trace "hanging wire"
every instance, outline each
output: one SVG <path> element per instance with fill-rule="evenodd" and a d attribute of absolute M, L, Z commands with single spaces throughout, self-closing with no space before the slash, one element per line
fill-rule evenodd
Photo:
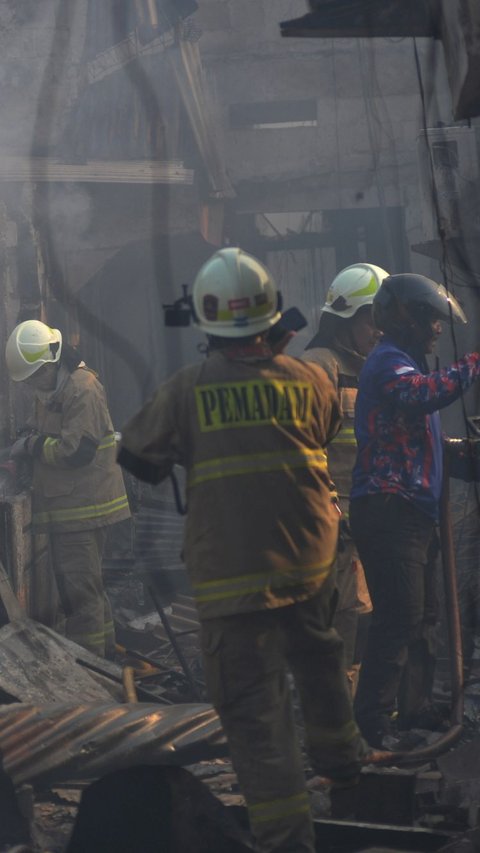
<path fill-rule="evenodd" d="M 422 128 L 424 133 L 428 156 L 432 195 L 432 199 L 438 236 L 442 247 L 440 263 L 440 268 L 445 289 L 449 294 L 448 273 L 453 276 L 445 230 L 441 224 L 440 205 L 438 189 L 435 174 L 433 154 L 428 132 L 427 110 L 423 78 L 416 37 L 413 41 L 415 64 L 422 110 Z M 460 397 L 462 412 L 467 438 L 473 437 L 474 432 L 468 418 L 463 388 L 460 387 Z M 457 340 L 451 308 L 449 327 L 454 353 L 454 360 L 458 362 L 459 356 Z M 480 500 L 479 485 L 473 477 L 473 487 L 478 514 L 480 515 Z M 456 550 L 460 548 L 461 538 L 457 543 Z M 467 509 L 467 502 L 465 502 L 465 514 Z"/>
<path fill-rule="evenodd" d="M 155 371 L 152 362 L 143 355 L 139 347 L 120 333 L 105 319 L 99 317 L 68 287 L 57 250 L 52 213 L 52 192 L 48 183 L 33 182 L 32 220 L 35 227 L 42 238 L 42 247 L 48 271 L 48 282 L 51 293 L 66 309 L 74 307 L 80 325 L 96 340 L 101 344 L 108 340 L 109 347 L 134 375 L 140 389 L 142 398 L 148 396 L 155 384 Z M 44 144 L 44 129 L 47 125 L 51 138 L 57 104 L 51 93 L 51 80 L 54 74 L 66 77 L 71 60 L 71 49 L 77 5 L 74 0 L 64 0 L 56 10 L 51 48 L 41 82 L 35 117 L 31 149 L 31 158 L 35 156 L 37 144 Z M 158 93 L 142 66 L 139 62 L 130 62 L 125 68 L 125 72 L 138 99 L 144 106 L 146 115 L 159 118 L 162 114 Z M 161 285 L 171 271 L 170 247 L 167 240 L 161 257 L 153 250 L 154 279 L 152 311 L 161 313 Z M 164 184 L 161 195 L 154 186 L 150 195 L 152 223 L 170 206 L 170 187 Z M 119 43 L 125 35 L 124 18 L 118 15 L 117 4 L 113 1 L 105 11 L 106 17 L 110 19 L 111 32 Z M 152 160 L 156 159 L 153 138 L 145 142 Z M 153 247 L 155 240 L 155 232 L 152 224 L 151 238 Z"/>
<path fill-rule="evenodd" d="M 427 112 L 424 85 L 416 38 L 413 38 L 414 53 L 416 70 L 422 109 L 422 127 L 424 134 L 428 157 L 432 193 L 431 198 L 434 210 L 438 236 L 441 244 L 441 257 L 439 263 L 443 281 L 446 291 L 450 294 L 450 289 L 448 281 L 449 275 L 453 278 L 452 269 L 445 230 L 441 224 L 441 215 L 438 189 L 435 174 L 433 153 L 428 132 Z M 452 313 L 450 307 L 450 321 L 449 326 L 454 353 L 455 362 L 459 357 L 457 340 Z M 472 431 L 468 419 L 466 409 L 463 389 L 460 389 L 460 396 L 467 435 L 471 435 Z"/>

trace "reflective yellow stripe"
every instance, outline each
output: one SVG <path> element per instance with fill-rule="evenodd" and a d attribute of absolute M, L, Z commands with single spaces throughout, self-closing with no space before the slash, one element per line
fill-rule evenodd
<path fill-rule="evenodd" d="M 349 299 L 365 296 L 374 296 L 378 287 L 376 278 L 372 275 L 370 281 L 364 286 L 356 291 L 349 294 Z"/>
<path fill-rule="evenodd" d="M 106 622 L 104 626 L 104 636 L 105 642 L 112 642 L 115 638 L 115 629 L 114 622 Z"/>
<path fill-rule="evenodd" d="M 308 813 L 310 809 L 308 793 L 306 791 L 293 796 L 247 806 L 250 820 L 252 824 L 257 824 L 270 821 L 276 821 L 297 814 Z"/>
<path fill-rule="evenodd" d="M 56 462 L 56 449 L 59 443 L 60 438 L 47 437 L 44 442 L 42 450 L 45 462 L 53 466 Z M 97 447 L 97 451 L 108 449 L 116 446 L 115 433 L 111 433 L 104 437 Z"/>
<path fill-rule="evenodd" d="M 290 567 L 282 573 L 271 570 L 267 572 L 214 580 L 193 584 L 194 595 L 198 603 L 219 600 L 261 592 L 267 590 L 282 590 L 303 583 L 322 579 L 328 572 L 333 562 L 333 555 L 328 560 L 314 566 L 298 567 Z"/>
<path fill-rule="evenodd" d="M 255 304 L 250 304 L 250 299 L 248 299 L 245 304 L 240 307 L 241 317 L 246 317 L 251 319 L 262 317 L 273 311 L 273 303 L 267 300 L 259 305 Z M 237 316 L 234 309 L 228 307 L 217 310 L 217 320 L 220 322 L 233 322 Z"/>
<path fill-rule="evenodd" d="M 55 464 L 55 449 L 58 444 L 58 438 L 47 437 L 44 442 L 42 450 L 45 461 L 49 464 Z"/>
<path fill-rule="evenodd" d="M 111 433 L 106 436 L 98 445 L 97 450 L 103 450 L 111 447 L 115 447 L 116 443 L 115 434 Z"/>
<path fill-rule="evenodd" d="M 51 353 L 49 344 L 41 350 L 34 352 L 32 352 L 24 348 L 19 342 L 18 347 L 25 361 L 30 364 L 34 364 L 36 361 L 43 360 L 45 361 L 44 356 Z M 54 359 L 47 359 L 50 360 Z"/>
<path fill-rule="evenodd" d="M 68 638 L 80 645 L 86 645 L 90 646 L 103 647 L 105 641 L 104 632 L 102 631 L 100 632 L 78 633 L 73 635 L 71 634 Z"/>
<path fill-rule="evenodd" d="M 340 746 L 350 742 L 358 735 L 359 731 L 357 726 L 354 720 L 350 720 L 349 722 L 340 727 L 334 728 L 329 728 L 317 726 L 309 726 L 309 732 L 310 740 L 315 741 L 318 737 L 318 742 L 323 745 L 334 746 Z"/>
<path fill-rule="evenodd" d="M 353 427 L 345 427 L 340 430 L 336 437 L 332 440 L 331 444 L 349 444 L 356 445 L 356 441 L 354 429 Z"/>
<path fill-rule="evenodd" d="M 208 460 L 194 465 L 190 476 L 188 485 L 192 487 L 206 481 L 218 478 L 263 472 L 286 470 L 299 467 L 327 469 L 326 453 L 321 450 L 311 450 L 303 449 L 297 450 L 217 458 Z"/>
<path fill-rule="evenodd" d="M 124 509 L 128 509 L 128 500 L 126 494 L 115 499 L 101 504 L 96 504 L 80 507 L 74 507 L 65 509 L 42 512 L 33 514 L 33 522 L 36 523 L 75 521 L 87 520 L 105 516 Z"/>

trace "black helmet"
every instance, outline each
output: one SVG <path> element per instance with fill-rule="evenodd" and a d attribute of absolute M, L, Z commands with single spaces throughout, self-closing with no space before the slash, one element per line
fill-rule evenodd
<path fill-rule="evenodd" d="M 424 276 L 415 274 L 398 274 L 389 276 L 384 279 L 373 300 L 373 318 L 376 325 L 380 330 L 389 333 L 396 331 L 405 331 L 405 322 L 411 320 L 420 324 L 433 316 L 448 320 L 452 319 L 465 324 L 467 320 L 463 310 L 454 296 L 448 293 L 444 286 Z"/>

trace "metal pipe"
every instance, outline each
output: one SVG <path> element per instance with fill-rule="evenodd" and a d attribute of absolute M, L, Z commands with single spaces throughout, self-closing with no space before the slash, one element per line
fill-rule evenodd
<path fill-rule="evenodd" d="M 126 666 L 122 668 L 122 679 L 125 701 L 128 703 L 137 703 L 138 699 L 134 679 L 134 669 L 130 666 Z"/>
<path fill-rule="evenodd" d="M 155 2 L 155 0 L 146 0 L 147 9 L 151 25 L 154 29 L 158 29 L 159 24 L 158 13 Z"/>
<path fill-rule="evenodd" d="M 167 617 L 155 591 L 152 586 L 148 586 L 147 588 L 161 620 L 164 629 L 169 641 L 173 648 L 182 669 L 190 687 L 192 696 L 195 700 L 200 698 L 199 691 L 193 677 L 186 659 L 176 639 L 176 636 L 170 625 Z"/>

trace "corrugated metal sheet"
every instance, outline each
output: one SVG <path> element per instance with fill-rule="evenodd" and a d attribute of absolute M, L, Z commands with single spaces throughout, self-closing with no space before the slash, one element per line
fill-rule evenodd
<path fill-rule="evenodd" d="M 185 566 L 181 559 L 184 531 L 184 519 L 171 507 L 161 506 L 142 506 L 135 517 L 135 556 L 142 566 L 152 565 L 159 571 L 163 569 L 185 571 Z"/>
<path fill-rule="evenodd" d="M 4 768 L 16 785 L 31 783 L 38 787 L 63 781 L 96 778 L 112 770 L 139 764 L 185 765 L 227 754 L 226 743 L 217 714 L 211 706 L 206 704 L 187 704 L 166 707 L 141 703 L 120 705 L 112 703 L 82 705 L 53 705 L 42 707 L 19 704 L 0 708 L 0 747 Z"/>

